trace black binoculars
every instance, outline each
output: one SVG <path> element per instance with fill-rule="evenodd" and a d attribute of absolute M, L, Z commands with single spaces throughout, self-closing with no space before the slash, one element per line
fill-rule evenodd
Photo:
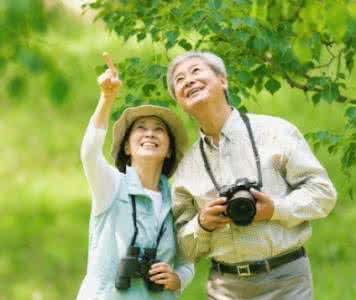
<path fill-rule="evenodd" d="M 117 273 L 115 281 L 115 287 L 119 290 L 126 290 L 130 288 L 131 284 L 131 278 L 142 278 L 148 290 L 155 292 L 163 291 L 164 286 L 160 284 L 157 284 L 150 280 L 149 271 L 152 265 L 160 261 L 156 259 L 156 248 L 143 248 L 143 255 L 140 255 L 140 247 L 136 247 L 130 246 L 125 257 L 121 259 L 119 264 Z"/>

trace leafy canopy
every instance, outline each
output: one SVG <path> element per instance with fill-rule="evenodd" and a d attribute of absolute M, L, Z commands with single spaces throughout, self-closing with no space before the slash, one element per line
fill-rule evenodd
<path fill-rule="evenodd" d="M 127 106 L 149 102 L 164 105 L 169 105 L 165 79 L 168 62 L 179 52 L 193 50 L 206 50 L 214 52 L 224 59 L 229 75 L 229 92 L 234 105 L 243 109 L 241 100 L 256 95 L 264 89 L 273 94 L 281 88 L 281 82 L 285 82 L 292 88 L 300 89 L 310 96 L 315 105 L 323 101 L 329 103 L 338 102 L 345 106 L 345 125 L 344 132 L 333 134 L 326 132 L 311 133 L 307 135 L 316 145 L 326 145 L 331 154 L 342 150 L 342 166 L 346 173 L 356 162 L 356 100 L 350 97 L 347 83 L 354 66 L 354 59 L 356 47 L 356 2 L 351 0 L 327 0 L 323 1 L 307 0 L 216 0 L 200 1 L 182 0 L 178 1 L 160 0 L 124 0 L 118 1 L 97 0 L 83 6 L 97 11 L 96 18 L 104 21 L 108 29 L 124 40 L 135 38 L 138 44 L 148 42 L 160 46 L 158 53 L 149 58 L 131 57 L 120 64 L 119 68 L 128 90 L 125 101 Z"/>

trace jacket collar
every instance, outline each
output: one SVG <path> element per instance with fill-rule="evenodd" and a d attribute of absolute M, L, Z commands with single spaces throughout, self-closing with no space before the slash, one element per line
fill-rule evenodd
<path fill-rule="evenodd" d="M 126 166 L 126 176 L 128 191 L 128 195 L 139 195 L 147 197 L 147 195 L 144 190 L 144 188 L 136 171 L 132 166 Z M 170 210 L 171 208 L 171 198 L 169 186 L 168 179 L 165 175 L 161 174 L 159 182 L 159 187 L 162 194 L 162 208 L 161 215 L 164 219 Z M 140 199 L 140 197 L 137 198 Z"/>

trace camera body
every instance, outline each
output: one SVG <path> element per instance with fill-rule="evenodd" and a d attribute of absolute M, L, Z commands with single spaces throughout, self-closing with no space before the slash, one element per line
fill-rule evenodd
<path fill-rule="evenodd" d="M 160 261 L 156 259 L 156 248 L 144 248 L 143 255 L 140 254 L 141 252 L 139 247 L 130 246 L 125 257 L 121 259 L 118 268 L 115 281 L 115 287 L 119 290 L 126 290 L 130 288 L 131 284 L 131 278 L 143 278 L 145 284 L 148 290 L 154 292 L 158 292 L 163 291 L 164 287 L 163 285 L 152 282 L 149 277 L 149 271 L 152 265 Z"/>
<path fill-rule="evenodd" d="M 234 184 L 224 186 L 220 189 L 219 196 L 227 198 L 227 203 L 226 216 L 230 217 L 235 224 L 241 226 L 246 226 L 252 223 L 253 219 L 256 214 L 256 201 L 250 191 L 251 188 L 258 190 L 260 190 L 260 186 L 254 181 L 250 181 L 246 178 L 242 178 L 237 180 Z"/>

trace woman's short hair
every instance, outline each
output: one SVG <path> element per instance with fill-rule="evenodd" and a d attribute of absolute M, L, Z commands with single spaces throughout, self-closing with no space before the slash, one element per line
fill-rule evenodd
<path fill-rule="evenodd" d="M 176 99 L 174 89 L 174 85 L 173 74 L 178 65 L 192 58 L 199 58 L 203 61 L 218 75 L 222 75 L 227 79 L 227 74 L 224 62 L 220 57 L 210 52 L 202 52 L 190 51 L 178 56 L 172 61 L 170 63 L 168 67 L 167 74 L 167 85 L 170 96 L 174 99 Z"/>

